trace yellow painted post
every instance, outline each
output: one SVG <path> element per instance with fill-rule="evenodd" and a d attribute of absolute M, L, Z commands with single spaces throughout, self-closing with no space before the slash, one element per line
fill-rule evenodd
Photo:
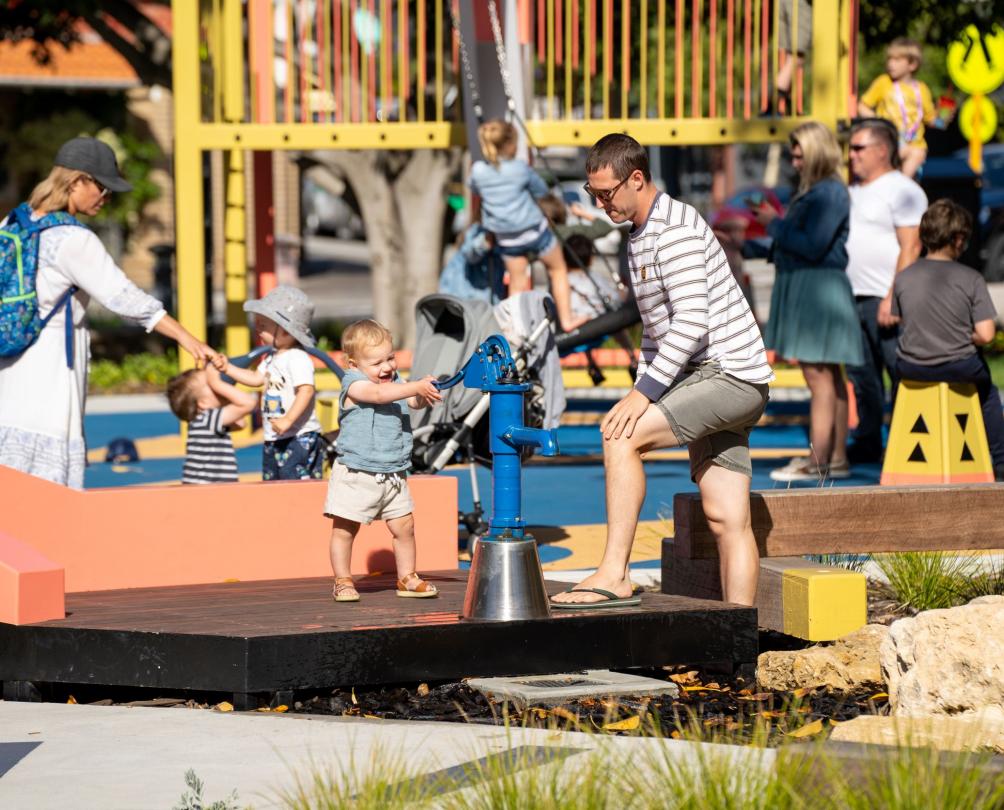
<path fill-rule="evenodd" d="M 231 150 L 226 153 L 225 181 L 224 258 L 226 313 L 225 349 L 228 356 L 237 356 L 245 354 L 250 350 L 250 336 L 243 304 L 247 296 L 247 254 L 245 153 L 241 150 Z"/>
<path fill-rule="evenodd" d="M 840 75 L 839 29 L 836 23 L 839 19 L 839 0 L 815 0 L 813 6 L 812 41 L 812 117 L 831 130 L 835 130 L 841 109 L 840 100 L 841 89 L 839 79 Z"/>
<path fill-rule="evenodd" d="M 203 178 L 201 152 L 196 135 L 201 116 L 200 100 L 199 25 L 199 0 L 175 0 L 173 7 L 173 85 L 175 140 L 176 255 L 177 259 L 178 319 L 197 338 L 205 340 L 206 334 L 205 291 L 205 247 L 203 241 Z M 194 364 L 190 356 L 180 352 L 181 369 L 191 368 Z"/>
<path fill-rule="evenodd" d="M 241 122 L 244 117 L 244 88 L 243 73 L 245 64 L 242 7 L 240 0 L 224 0 L 222 14 L 223 82 L 223 119 L 229 122 Z"/>

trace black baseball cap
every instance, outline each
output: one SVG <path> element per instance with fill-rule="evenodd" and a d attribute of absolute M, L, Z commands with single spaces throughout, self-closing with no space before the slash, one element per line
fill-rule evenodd
<path fill-rule="evenodd" d="M 121 176 L 113 150 L 108 145 L 97 139 L 90 137 L 77 137 L 63 144 L 58 151 L 54 163 L 59 166 L 84 172 L 91 176 L 104 187 L 114 192 L 127 192 L 132 190 L 132 185 Z"/>

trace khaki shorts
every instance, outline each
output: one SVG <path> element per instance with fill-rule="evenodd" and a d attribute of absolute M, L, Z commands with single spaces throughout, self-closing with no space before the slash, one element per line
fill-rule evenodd
<path fill-rule="evenodd" d="M 683 378 L 655 404 L 662 411 L 679 442 L 688 446 L 692 480 L 696 479 L 709 463 L 752 477 L 752 468 L 749 450 L 749 433 L 764 412 L 768 398 L 768 385 L 749 383 L 725 373 L 717 363 L 706 363 L 687 369 Z"/>
<path fill-rule="evenodd" d="M 375 520 L 390 520 L 411 514 L 414 508 L 405 473 L 377 473 L 353 470 L 336 461 L 332 468 L 324 510 L 325 515 L 367 524 Z"/>
<path fill-rule="evenodd" d="M 796 47 L 797 52 L 804 55 L 811 51 L 812 39 L 812 5 L 806 0 L 779 0 L 779 17 L 778 44 L 780 49 L 792 53 Z M 797 42 L 793 42 L 794 4 L 797 3 Z"/>

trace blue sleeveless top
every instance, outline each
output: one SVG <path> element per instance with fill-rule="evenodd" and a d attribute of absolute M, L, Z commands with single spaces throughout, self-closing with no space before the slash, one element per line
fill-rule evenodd
<path fill-rule="evenodd" d="M 339 400 L 339 432 L 336 445 L 336 450 L 339 462 L 350 469 L 378 473 L 403 472 L 411 468 L 412 439 L 410 417 L 403 401 L 397 401 L 385 404 L 375 404 L 354 402 L 348 409 L 344 403 L 350 387 L 355 381 L 367 381 L 366 376 L 356 369 L 349 369 L 342 379 Z"/>

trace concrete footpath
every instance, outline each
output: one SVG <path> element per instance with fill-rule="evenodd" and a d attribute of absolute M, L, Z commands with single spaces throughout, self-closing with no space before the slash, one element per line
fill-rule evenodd
<path fill-rule="evenodd" d="M 236 788 L 239 807 L 279 808 L 279 793 L 319 768 L 338 773 L 352 761 L 365 770 L 373 757 L 406 762 L 412 775 L 433 774 L 482 758 L 518 749 L 531 762 L 569 768 L 577 756 L 606 744 L 642 763 L 646 753 L 696 760 L 702 745 L 678 741 L 610 737 L 451 723 L 433 723 L 255 713 L 232 713 L 182 708 L 153 708 L 0 702 L 0 807 L 10 810 L 43 810 L 50 808 L 81 810 L 167 810 L 178 804 L 185 789 L 184 773 L 192 768 L 204 784 L 203 799 L 206 805 L 225 798 Z M 772 767 L 774 751 L 731 747 L 723 750 L 741 767 Z"/>

